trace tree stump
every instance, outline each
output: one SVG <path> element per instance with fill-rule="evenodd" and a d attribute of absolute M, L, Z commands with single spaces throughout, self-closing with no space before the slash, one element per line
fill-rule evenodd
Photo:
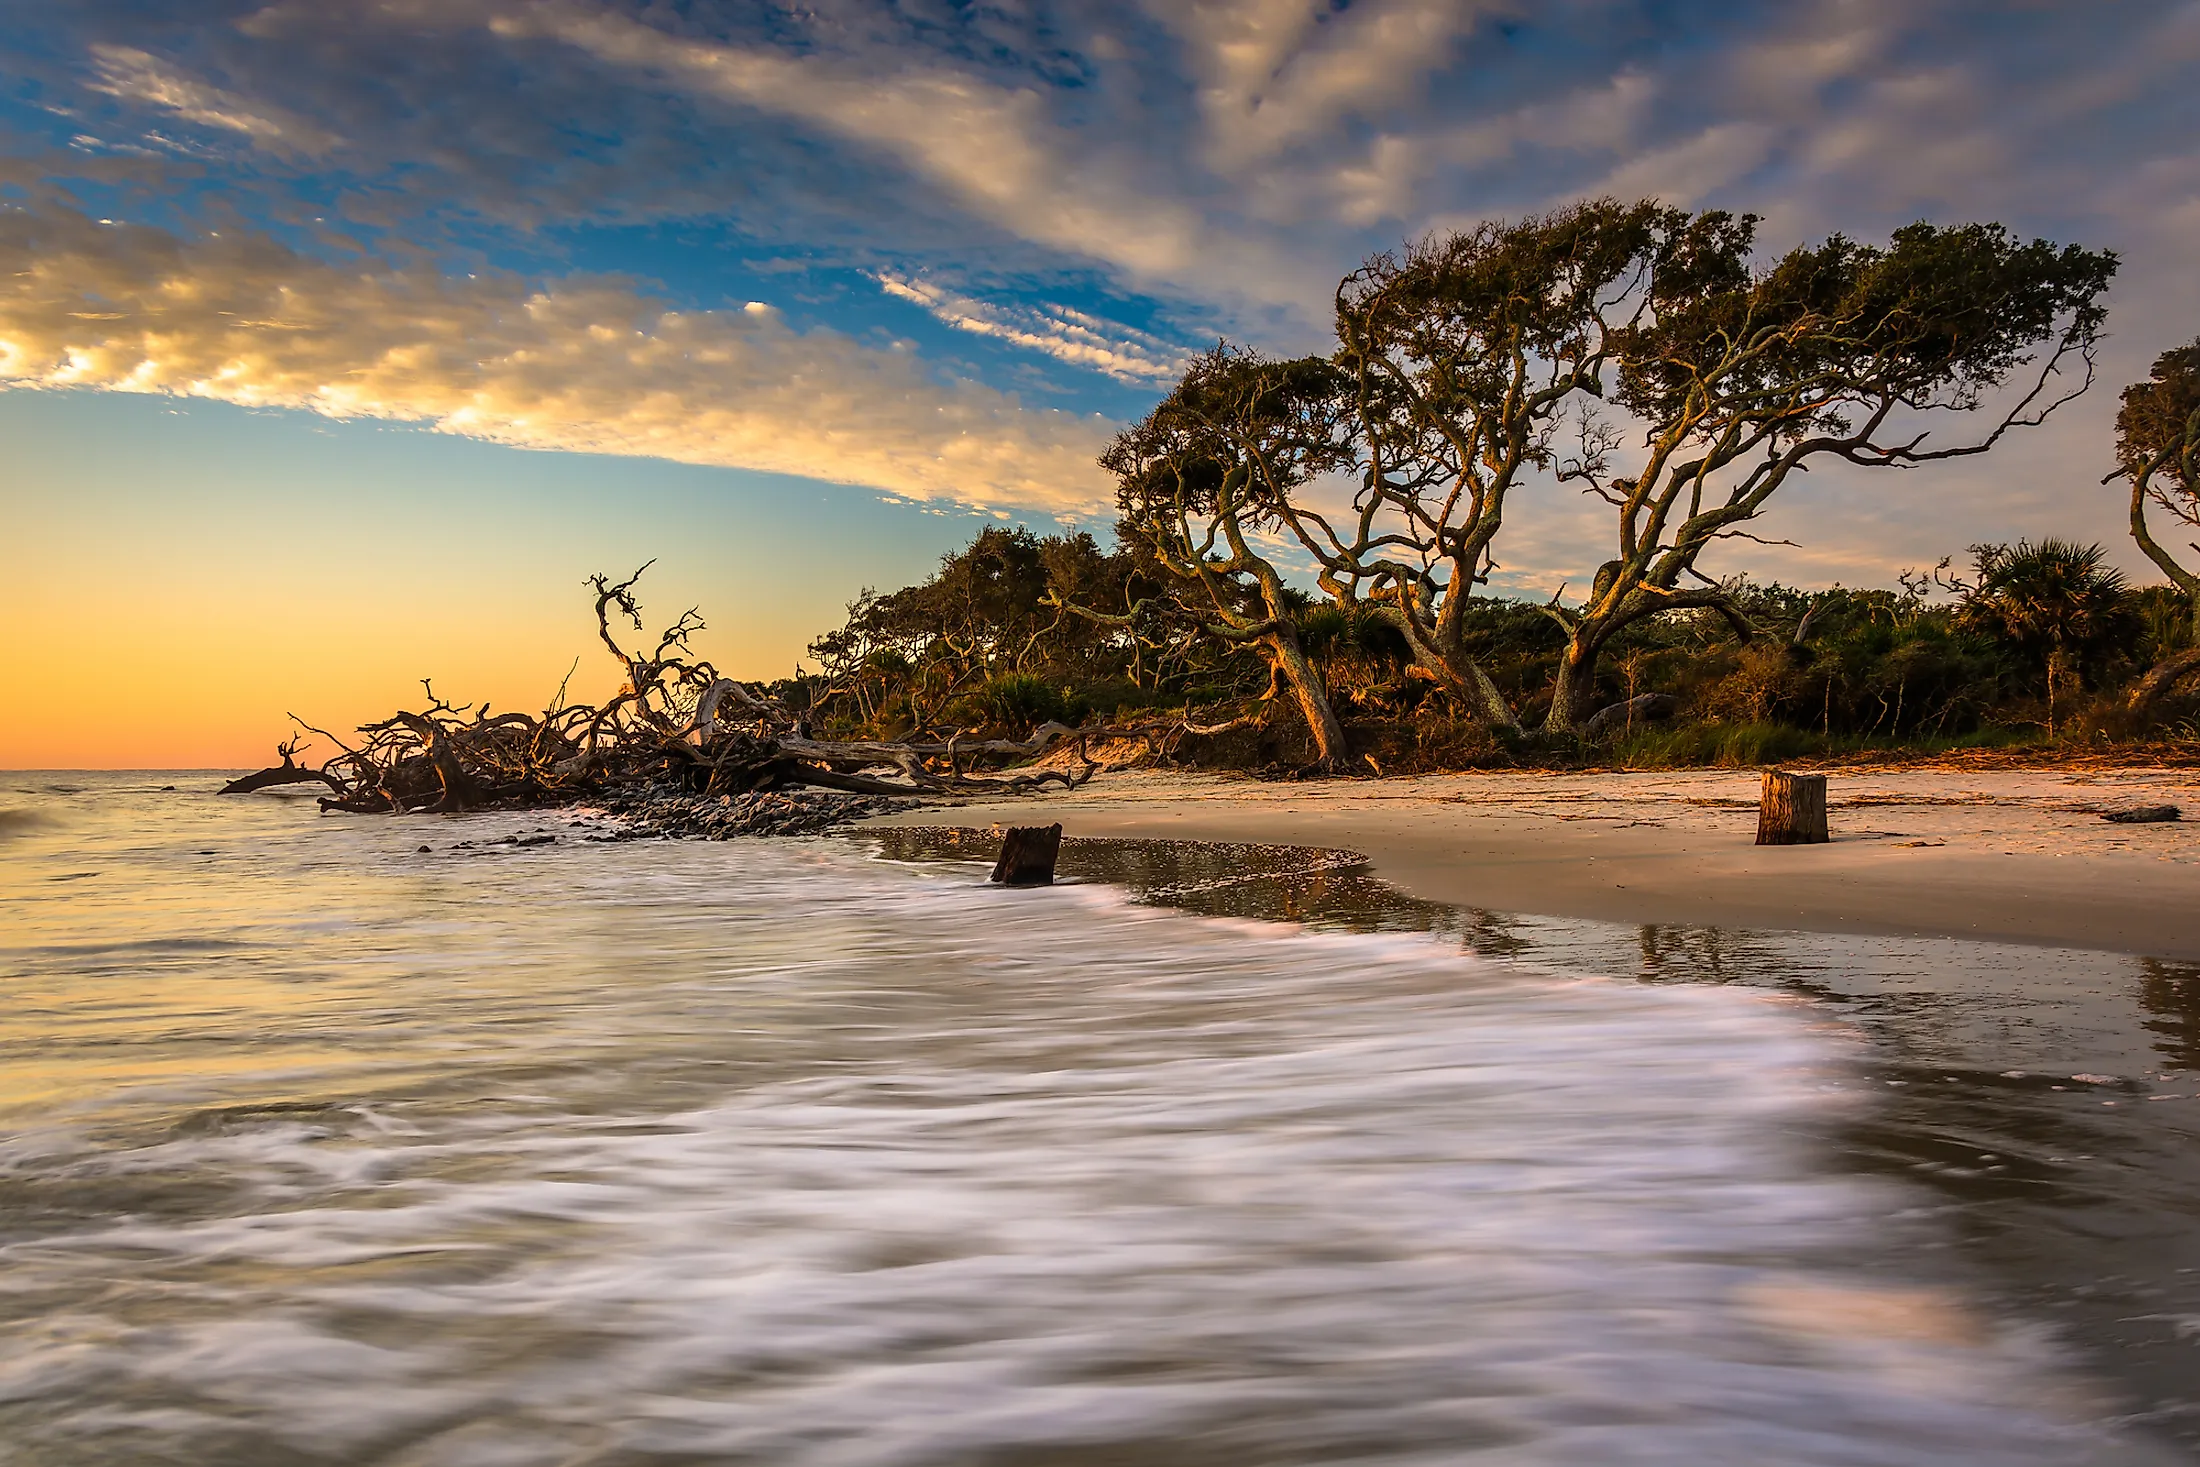
<path fill-rule="evenodd" d="M 1825 843 L 1829 841 L 1827 814 L 1827 778 L 1822 775 L 1801 775 L 1768 769 L 1763 776 L 1757 846 Z"/>
<path fill-rule="evenodd" d="M 1057 823 L 1046 827 L 1015 827 L 1006 831 L 1000 856 L 990 878 L 992 882 L 1013 886 L 1043 885 L 1052 883 L 1062 834 L 1062 826 Z"/>

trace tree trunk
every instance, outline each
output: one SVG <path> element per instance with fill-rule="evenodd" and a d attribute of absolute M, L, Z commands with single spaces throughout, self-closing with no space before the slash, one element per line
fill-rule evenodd
<path fill-rule="evenodd" d="M 1557 673 L 1552 702 L 1544 722 L 1544 731 L 1554 733 L 1576 733 L 1591 715 L 1595 701 L 1595 678 L 1597 655 L 1593 646 L 1577 640 L 1570 643 L 1562 657 Z"/>
<path fill-rule="evenodd" d="M 1349 758 L 1346 738 L 1330 704 L 1319 674 L 1292 637 L 1278 635 L 1266 639 L 1275 665 L 1289 684 L 1316 743 L 1320 764 L 1331 771 L 1344 768 Z"/>
<path fill-rule="evenodd" d="M 1455 663 L 1431 651 L 1425 655 L 1416 649 L 1413 665 L 1433 680 L 1465 701 L 1479 720 L 1492 729 L 1518 732 L 1520 727 L 1514 711 L 1484 669 L 1472 658 L 1462 657 Z"/>
<path fill-rule="evenodd" d="M 322 770 L 303 767 L 286 758 L 281 765 L 271 767 L 243 776 L 224 785 L 216 793 L 225 794 L 247 793 L 274 786 L 305 782 L 323 783 L 340 795 L 344 792 L 342 783 Z"/>
<path fill-rule="evenodd" d="M 2157 664 L 2136 681 L 2129 700 L 2129 706 L 2132 712 L 2143 712 L 2186 675 L 2200 671 L 2200 647 L 2174 655 Z"/>
<path fill-rule="evenodd" d="M 1433 680 L 1465 700 L 1483 722 L 1494 729 L 1519 732 L 1519 722 L 1511 706 L 1475 658 L 1456 652 L 1448 655 L 1430 634 L 1394 605 L 1382 608 L 1383 615 L 1406 639 L 1414 665 Z"/>
<path fill-rule="evenodd" d="M 1759 825 L 1756 840 L 1758 846 L 1827 843 L 1829 839 L 1827 816 L 1827 777 L 1822 775 L 1799 775 L 1768 769 L 1763 777 Z"/>
<path fill-rule="evenodd" d="M 1012 827 L 1006 831 L 1001 852 L 990 878 L 992 882 L 1013 886 L 1046 885 L 1053 881 L 1062 833 L 1062 824 L 1056 823 L 1045 827 Z"/>

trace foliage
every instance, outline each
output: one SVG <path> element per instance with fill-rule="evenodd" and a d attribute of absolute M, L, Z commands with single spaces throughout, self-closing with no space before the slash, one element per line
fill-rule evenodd
<path fill-rule="evenodd" d="M 2128 478 L 2132 488 L 2129 510 L 2130 531 L 2139 547 L 2186 597 L 2190 619 L 2200 629 L 2200 572 L 2154 538 L 2148 523 L 2149 507 L 2157 508 L 2185 527 L 2200 528 L 2200 339 L 2191 345 L 2163 353 L 2154 363 L 2149 380 L 2125 388 L 2116 425 L 2119 466 L 2108 478 Z"/>
<path fill-rule="evenodd" d="M 1820 245 L 1796 247 L 1764 271 L 1750 268 L 1755 220 L 1712 211 L 1667 234 L 1653 266 L 1646 311 L 1618 345 L 1618 404 L 1644 426 L 1645 456 L 1639 465 L 1614 460 L 1619 434 L 1585 430 L 1582 455 L 1563 470 L 1614 510 L 1613 556 L 1597 568 L 1582 606 L 1551 609 L 1569 634 L 1546 723 L 1555 730 L 1576 729 L 1594 708 L 1600 661 L 1626 627 L 1684 606 L 1736 611 L 1696 567 L 1712 545 L 1742 537 L 1790 477 L 1820 459 L 1873 468 L 1904 468 L 1989 451 L 2012 429 L 2036 425 L 2086 386 L 2105 311 L 2099 301 L 2117 265 L 2112 254 L 2017 240 L 1999 225 L 1907 226 L 1883 250 L 1835 234 Z M 1927 415 L 1980 413 L 2005 385 L 2014 395 L 1968 440 L 1929 447 L 1918 423 Z"/>
<path fill-rule="evenodd" d="M 1035 674 L 1024 672 L 1010 672 L 994 676 L 969 695 L 969 704 L 985 725 L 1026 729 L 1050 721 L 1065 721 L 1076 711 L 1072 700 L 1063 690 Z"/>
<path fill-rule="evenodd" d="M 1244 731 L 1237 755 L 1315 763 L 1575 756 L 1615 739 L 1644 758 L 1758 759 L 1792 750 L 2141 730 L 2200 712 L 2171 696 L 2200 670 L 2200 582 L 2147 535 L 2145 509 L 2200 526 L 2200 342 L 2167 354 L 2123 396 L 2117 471 L 2132 483 L 2132 532 L 2172 585 L 2130 590 L 2096 547 L 2051 540 L 1976 548 L 1969 581 L 1934 572 L 1894 590 L 1806 590 L 1707 576 L 1701 558 L 1753 542 L 1773 495 L 1816 464 L 1904 470 L 1986 452 L 2058 410 L 2090 385 L 2114 254 L 2020 238 L 1999 224 L 1907 225 L 1881 246 L 1837 234 L 1761 258 L 1755 216 L 1603 199 L 1427 238 L 1371 257 L 1338 285 L 1335 353 L 1278 361 L 1220 342 L 1100 456 L 1117 485 L 1116 549 L 1083 537 L 988 529 L 919 587 L 858 599 L 845 626 L 818 641 L 820 718 L 896 736 L 1096 712 Z M 1605 558 L 1572 593 L 1533 603 L 1489 595 L 1511 499 L 1566 486 L 1606 525 Z M 1273 709 L 1296 706 L 1300 733 L 1270 727 Z"/>
<path fill-rule="evenodd" d="M 2065 669 L 2082 676 L 2119 648 L 2128 646 L 2139 630 L 2139 622 L 2121 574 L 2106 566 L 2105 548 L 2053 538 L 1972 547 L 1978 581 L 1964 598 L 1958 619 L 2051 671 Z"/>
<path fill-rule="evenodd" d="M 1735 579 L 1719 589 L 1752 632 L 1746 640 L 1715 608 L 1685 608 L 1642 619 L 1616 636 L 1600 668 L 1594 696 L 1609 703 L 1654 690 L 1677 700 L 1673 719 L 1619 724 L 1595 756 L 1630 766 L 1735 765 L 1881 749 L 1933 750 L 2002 745 L 2037 738 L 2170 730 L 2200 714 L 2200 705 L 2173 700 L 2141 723 L 2114 714 L 2131 679 L 2193 643 L 2188 601 L 2172 586 L 2124 590 L 2093 547 L 2050 541 L 1978 548 L 1967 578 L 1912 579 L 1912 589 L 1802 589 Z M 1172 722 L 1199 708 L 1208 722 L 1233 709 L 1257 709 L 1270 673 L 1258 654 L 1193 630 L 1188 657 L 1134 663 L 1127 632 L 1088 657 L 1071 642 L 1040 636 L 1021 668 L 1005 666 L 966 683 L 930 726 L 1023 735 L 1046 719 Z M 1563 753 L 1493 738 L 1468 698 L 1420 672 L 1402 634 L 1376 607 L 1314 602 L 1294 593 L 1300 646 L 1357 750 L 1374 754 L 1384 770 L 1457 766 Z M 1509 699 L 1531 716 L 1548 696 L 1566 647 L 1565 635 L 1537 603 L 1487 596 L 1476 598 L 1465 621 L 1467 645 Z M 1230 762 L 1308 762 L 1319 750 L 1283 729 L 1180 746 L 1180 757 Z M 865 723 L 845 690 L 828 699 L 844 731 L 908 732 L 907 701 L 888 697 L 878 722 Z M 903 690 L 924 681 L 920 663 L 865 678 Z M 1019 627 L 1030 606 L 1012 599 L 995 603 Z M 1004 645 L 1017 640 L 979 626 L 978 641 Z"/>
<path fill-rule="evenodd" d="M 1224 697 L 1261 681 L 1257 662 L 1237 649 L 1218 646 L 1164 597 L 1150 562 L 1131 547 L 1104 551 L 1086 532 L 1039 538 L 1026 528 L 987 527 L 969 545 L 942 558 L 939 571 L 921 583 L 883 595 L 868 590 L 850 605 L 846 622 L 809 644 L 821 675 L 774 691 L 791 705 L 808 709 L 819 729 L 875 737 L 903 737 L 972 727 L 1021 735 L 1033 724 L 1086 711 L 1136 708 L 1198 685 Z M 1072 615 L 1067 604 L 1095 611 L 1099 616 Z"/>
<path fill-rule="evenodd" d="M 1256 651 L 1272 673 L 1271 690 L 1289 690 L 1314 740 L 1320 765 L 1339 768 L 1347 758 L 1345 740 L 1324 687 L 1305 657 L 1299 619 L 1305 599 L 1290 588 L 1262 538 L 1294 522 L 1301 512 L 1292 496 L 1310 481 L 1350 464 L 1349 428 L 1341 411 L 1340 374 L 1323 358 L 1274 361 L 1224 343 L 1195 360 L 1174 389 L 1142 420 L 1115 437 L 1099 461 L 1118 480 L 1119 534 L 1150 558 L 1180 615 L 1196 619 L 1215 640 Z"/>
<path fill-rule="evenodd" d="M 1382 607 L 1425 674 L 1465 695 L 1493 725 L 1511 728 L 1516 720 L 1470 647 L 1470 602 L 1490 572 L 1508 498 L 1527 478 L 1553 464 L 1553 443 L 1571 398 L 1601 391 L 1605 366 L 1661 235 L 1681 226 L 1687 216 L 1651 203 L 1626 205 L 1605 198 L 1513 222 L 1489 222 L 1374 256 L 1341 283 L 1336 296 L 1337 361 L 1349 380 L 1349 407 L 1362 470 L 1349 517 L 1303 511 L 1285 520 L 1320 568 L 1320 584 L 1344 605 L 1364 598 Z"/>

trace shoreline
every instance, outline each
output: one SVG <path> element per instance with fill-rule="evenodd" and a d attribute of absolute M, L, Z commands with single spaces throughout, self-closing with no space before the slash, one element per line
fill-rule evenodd
<path fill-rule="evenodd" d="M 2200 770 L 1911 770 L 1830 771 L 1831 844 L 1756 848 L 1757 771 L 1707 770 L 1585 774 L 1481 773 L 1281 784 L 1182 771 L 1119 771 L 1068 794 L 936 804 L 852 826 L 1063 824 L 1066 834 L 1347 848 L 1367 856 L 1375 876 L 1408 895 L 1464 908 L 1622 923 L 1962 938 L 2200 960 Z M 2180 804 L 2187 820 L 2135 827 L 2102 821 L 2100 811 L 2144 804 Z"/>

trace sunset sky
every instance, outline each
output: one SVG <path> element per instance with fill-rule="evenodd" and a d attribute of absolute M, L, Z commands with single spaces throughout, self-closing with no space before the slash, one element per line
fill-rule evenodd
<path fill-rule="evenodd" d="M 2105 541 L 2134 570 L 2106 471 L 2115 389 L 2200 330 L 2200 3 L 2141 0 L 1775 4 L 1573 0 L 1164 0 L 749 4 L 702 0 L 0 0 L 0 566 L 10 594 L 0 665 L 0 768 L 259 764 L 294 712 L 341 727 L 404 701 L 426 674 L 449 696 L 539 707 L 579 655 L 576 689 L 601 690 L 617 672 L 590 640 L 582 577 L 658 559 L 643 589 L 653 613 L 702 606 L 705 653 L 739 676 L 782 676 L 862 586 L 900 586 L 985 522 L 1107 527 L 1109 493 L 1092 455 L 1218 334 L 1284 353 L 1324 349 L 1335 280 L 1369 252 L 1430 230 L 1602 194 L 1758 211 L 1768 250 L 1838 230 L 1871 240 L 1910 220 L 2000 219 L 2025 232 L 2122 252 L 2101 386 L 2052 424 L 1988 458 L 1906 476 L 1814 477 L 1766 522 L 1797 548 L 1738 546 L 1710 568 L 1811 583 L 1879 584 L 1977 541 L 2052 532 Z M 1595 524 L 1554 494 L 1514 517 L 1502 588 L 1545 596 L 1593 564 Z"/>

